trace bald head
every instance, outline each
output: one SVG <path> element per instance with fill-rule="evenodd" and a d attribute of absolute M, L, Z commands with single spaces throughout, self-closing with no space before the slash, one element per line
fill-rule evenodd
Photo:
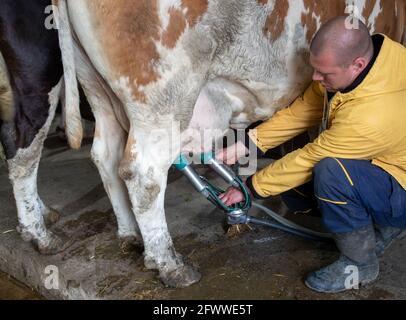
<path fill-rule="evenodd" d="M 363 22 L 355 18 L 350 18 L 347 16 L 340 16 L 330 20 L 322 26 L 313 39 L 310 50 L 313 55 L 317 56 L 326 53 L 334 55 L 338 65 L 346 67 L 352 63 L 357 57 L 362 57 L 369 61 L 373 58 L 373 42 L 367 27 Z M 356 21 L 357 28 L 348 28 L 349 19 L 350 19 L 352 27 Z"/>

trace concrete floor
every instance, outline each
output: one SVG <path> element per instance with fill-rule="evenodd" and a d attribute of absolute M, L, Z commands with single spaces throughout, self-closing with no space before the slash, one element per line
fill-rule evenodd
<path fill-rule="evenodd" d="M 0 298 L 20 299 L 36 299 L 40 296 L 48 299 L 246 299 L 406 299 L 406 239 L 396 242 L 387 252 L 381 262 L 381 274 L 377 282 L 359 290 L 336 295 L 325 295 L 314 293 L 304 286 L 303 279 L 307 273 L 333 261 L 339 255 L 333 245 L 305 240 L 276 230 L 262 227 L 255 227 L 235 237 L 225 235 L 224 216 L 192 189 L 184 178 L 176 179 L 169 184 L 166 199 L 166 209 L 169 228 L 177 250 L 199 266 L 202 277 L 201 282 L 186 289 L 166 289 L 159 280 L 156 272 L 146 270 L 143 266 L 142 248 L 136 247 L 122 250 L 116 237 L 116 225 L 114 216 L 95 167 L 89 159 L 89 143 L 79 152 L 69 150 L 53 135 L 46 144 L 39 174 L 39 191 L 43 200 L 62 214 L 62 218 L 52 229 L 62 231 L 76 242 L 63 253 L 48 257 L 40 256 L 29 243 L 24 243 L 15 230 L 17 223 L 16 209 L 5 165 L 0 170 L 0 269 L 30 287 L 26 288 L 5 276 L 0 276 Z M 47 290 L 44 285 L 46 267 L 52 265 L 57 266 L 59 271 L 59 290 Z M 264 204 L 276 210 L 281 206 L 277 198 Z M 316 224 L 315 220 L 299 218 L 305 223 Z M 253 211 L 254 216 L 261 214 Z"/>

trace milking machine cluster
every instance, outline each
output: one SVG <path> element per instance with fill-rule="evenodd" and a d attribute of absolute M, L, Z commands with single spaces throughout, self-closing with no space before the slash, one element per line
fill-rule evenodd
<path fill-rule="evenodd" d="M 227 214 L 229 225 L 246 224 L 254 224 L 271 227 L 313 240 L 324 241 L 332 237 L 329 234 L 317 232 L 298 225 L 286 219 L 267 208 L 252 202 L 249 191 L 240 177 L 233 172 L 229 167 L 216 160 L 213 152 L 201 154 L 200 158 L 201 164 L 208 166 L 223 178 L 225 182 L 234 187 L 239 189 L 244 195 L 244 200 L 236 205 L 230 206 L 226 206 L 219 196 L 225 191 L 209 182 L 205 177 L 199 175 L 195 170 L 185 155 L 179 156 L 174 164 L 176 168 L 184 174 L 192 184 L 198 192 L 205 196 L 207 199 L 221 210 Z M 276 221 L 271 221 L 268 219 L 259 219 L 248 214 L 250 209 L 254 206 L 263 211 Z"/>

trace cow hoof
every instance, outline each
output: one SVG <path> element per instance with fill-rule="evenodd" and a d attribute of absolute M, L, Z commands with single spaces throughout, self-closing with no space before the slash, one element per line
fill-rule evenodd
<path fill-rule="evenodd" d="M 142 246 L 142 242 L 140 238 L 136 236 L 124 236 L 120 237 L 119 238 L 119 244 L 120 250 L 124 253 L 128 253 L 132 251 L 136 248 Z"/>
<path fill-rule="evenodd" d="M 45 244 L 38 244 L 38 249 L 41 255 L 55 255 L 64 251 L 71 246 L 74 242 L 74 240 L 65 236 L 60 235 L 60 236 L 57 235 L 51 232 L 48 232 L 49 239 L 48 240 Z"/>
<path fill-rule="evenodd" d="M 176 288 L 184 288 L 194 284 L 200 281 L 201 275 L 195 267 L 186 264 L 172 271 L 159 274 L 162 281 L 166 286 Z"/>
<path fill-rule="evenodd" d="M 47 212 L 44 216 L 45 223 L 47 227 L 48 227 L 54 224 L 59 221 L 60 217 L 60 214 L 55 210 L 51 208 L 49 208 Z"/>

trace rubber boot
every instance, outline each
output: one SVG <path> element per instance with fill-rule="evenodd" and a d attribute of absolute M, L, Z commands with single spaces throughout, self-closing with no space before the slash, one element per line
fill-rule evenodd
<path fill-rule="evenodd" d="M 376 253 L 378 257 L 381 257 L 384 253 L 394 241 L 396 239 L 406 236 L 406 229 L 402 229 L 389 226 L 381 226 L 377 225 L 375 226 L 376 242 Z"/>
<path fill-rule="evenodd" d="M 372 225 L 349 233 L 338 234 L 334 234 L 334 239 L 341 254 L 340 258 L 332 264 L 317 271 L 310 273 L 304 283 L 312 290 L 323 293 L 337 293 L 352 289 L 358 289 L 360 285 L 370 283 L 377 279 L 379 272 L 379 262 L 375 250 L 375 231 Z"/>

